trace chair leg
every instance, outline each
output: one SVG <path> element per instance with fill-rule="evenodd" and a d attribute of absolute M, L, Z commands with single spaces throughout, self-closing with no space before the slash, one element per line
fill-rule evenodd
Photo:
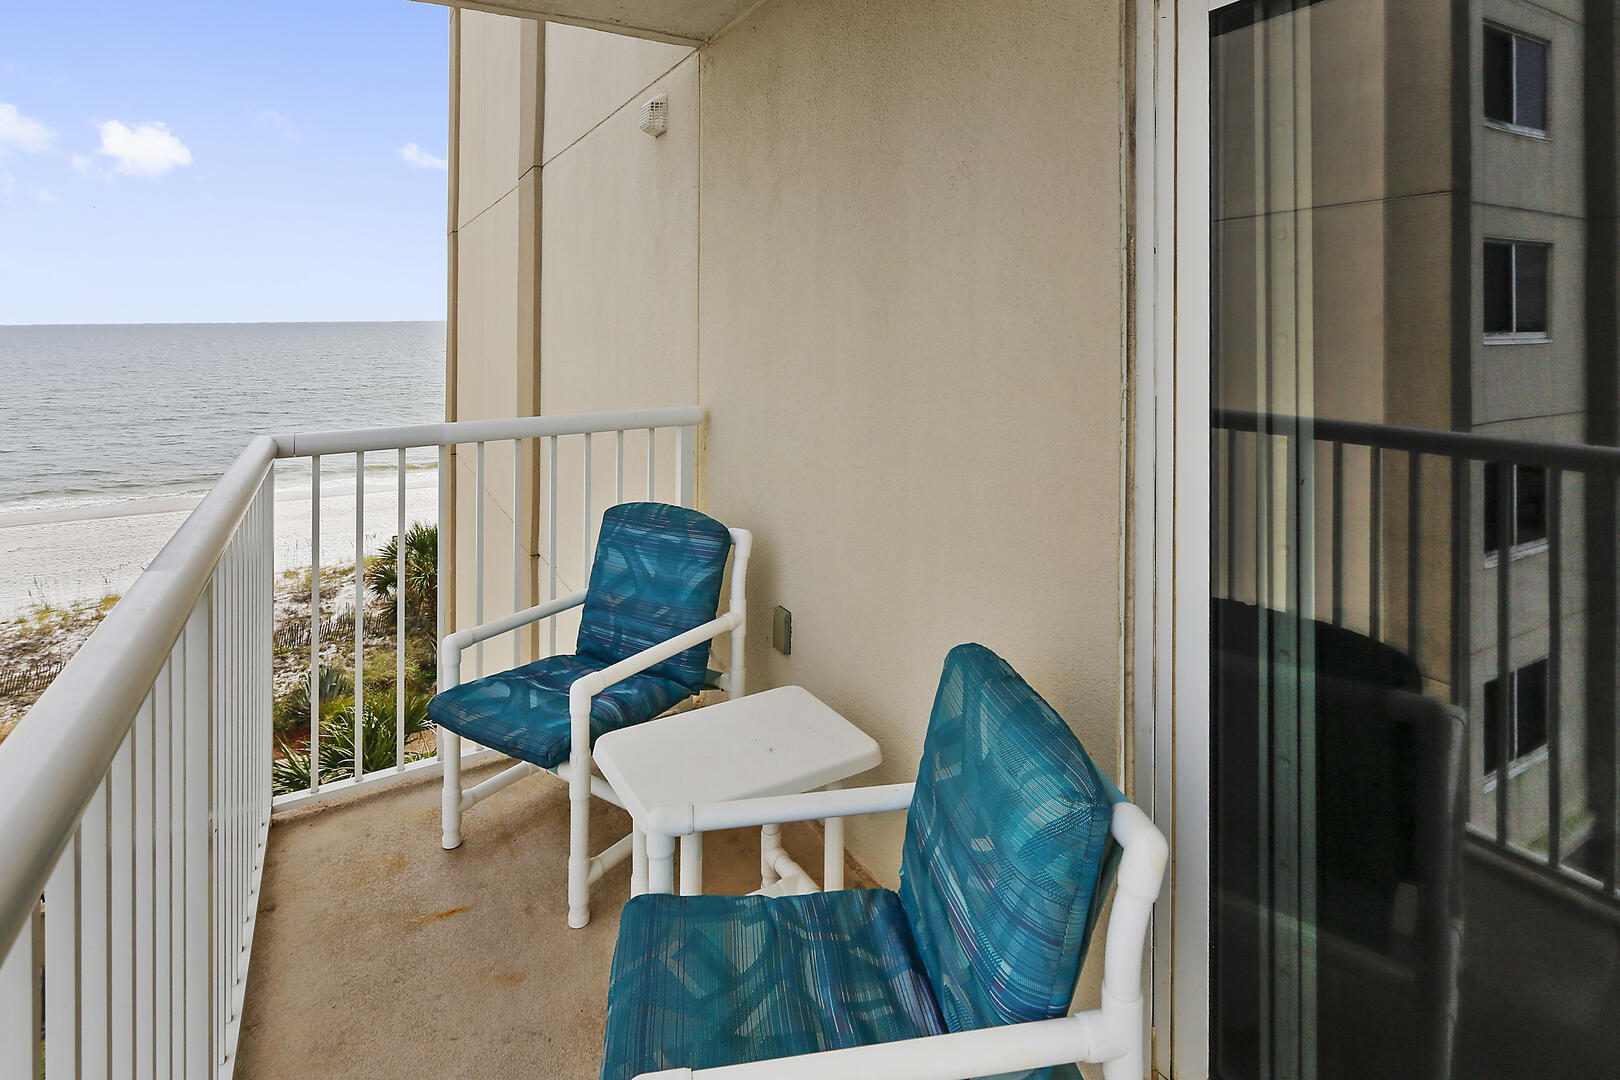
<path fill-rule="evenodd" d="M 568 866 L 568 894 L 569 908 L 568 923 L 571 928 L 583 928 L 590 920 L 589 896 L 590 883 L 589 820 L 589 787 L 590 767 L 588 759 L 581 765 L 571 758 L 570 778 L 570 846 Z"/>
<path fill-rule="evenodd" d="M 437 732 L 437 751 L 442 762 L 443 784 L 441 809 L 442 837 L 442 847 L 447 850 L 453 850 L 461 845 L 461 785 L 460 781 L 461 759 L 459 736 L 443 727 L 438 727 Z"/>

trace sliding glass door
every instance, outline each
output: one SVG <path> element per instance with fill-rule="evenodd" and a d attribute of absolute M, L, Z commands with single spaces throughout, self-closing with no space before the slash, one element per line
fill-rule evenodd
<path fill-rule="evenodd" d="M 1620 459 L 1620 241 L 1618 0 L 1241 0 L 1208 14 L 1209 278 L 1209 1073 L 1224 1080 L 1431 1080 L 1620 1075 L 1620 729 L 1616 717 L 1620 598 L 1616 585 Z"/>

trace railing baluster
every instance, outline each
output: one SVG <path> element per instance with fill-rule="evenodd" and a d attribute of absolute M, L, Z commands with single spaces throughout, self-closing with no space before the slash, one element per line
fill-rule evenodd
<path fill-rule="evenodd" d="M 364 685 L 364 633 L 365 555 L 364 532 L 365 453 L 358 452 L 355 457 L 356 488 L 355 492 L 354 647 L 355 664 L 353 721 L 354 729 L 353 777 L 357 781 L 363 778 L 364 714 L 365 708 Z"/>
<path fill-rule="evenodd" d="M 156 688 L 136 716 L 133 732 L 134 847 L 133 904 L 134 966 L 132 992 L 134 1007 L 134 1074 L 138 1080 L 148 1080 L 152 1077 L 153 1055 L 153 1021 L 152 998 L 153 983 L 154 875 L 155 833 L 153 815 L 154 717 Z"/>
<path fill-rule="evenodd" d="M 407 555 L 407 450 L 402 448 L 398 450 L 397 477 L 396 596 L 396 769 L 403 768 L 405 735 L 405 695 Z"/>
<path fill-rule="evenodd" d="M 696 507 L 696 444 L 697 430 L 695 426 L 684 426 L 677 429 L 676 488 L 676 502 L 683 507 Z"/>
<path fill-rule="evenodd" d="M 522 440 L 513 440 L 513 479 L 511 508 L 512 522 L 512 611 L 516 612 L 524 607 L 521 588 L 523 547 L 521 526 L 522 520 L 523 482 Z M 522 665 L 521 647 L 523 630 L 512 631 L 513 668 Z"/>
<path fill-rule="evenodd" d="M 1515 688 L 1512 684 L 1511 645 L 1511 570 L 1514 523 L 1514 497 L 1515 481 L 1512 464 L 1502 463 L 1498 488 L 1497 629 L 1497 764 L 1495 821 L 1497 842 L 1506 846 L 1509 842 L 1509 791 L 1511 775 L 1512 743 L 1516 704 Z"/>
<path fill-rule="evenodd" d="M 170 735 L 170 813 L 168 842 L 170 846 L 170 899 L 168 914 L 170 924 L 169 1021 L 170 1068 L 175 1075 L 183 1075 L 186 1043 L 186 1007 L 185 998 L 187 935 L 186 918 L 186 781 L 188 654 L 189 625 L 179 634 L 170 659 L 171 712 Z M 267 738 L 261 768 L 267 783 L 269 773 L 268 742 Z M 269 706 L 270 687 L 265 685 L 263 701 Z"/>
<path fill-rule="evenodd" d="M 1369 636 L 1375 640 L 1382 640 L 1382 605 L 1381 601 L 1382 549 L 1382 462 L 1380 449 L 1371 446 L 1369 466 L 1370 485 L 1369 506 L 1369 570 L 1368 591 L 1369 613 Z"/>
<path fill-rule="evenodd" d="M 109 1076 L 110 1001 L 109 939 L 111 908 L 108 781 L 104 779 L 94 791 L 79 828 L 81 917 L 79 928 L 79 972 L 83 991 L 79 997 L 81 1042 L 80 1071 L 85 1078 Z"/>
<path fill-rule="evenodd" d="M 485 505 L 487 500 L 486 483 L 486 443 L 481 441 L 476 444 L 474 497 L 475 501 L 475 601 L 474 624 L 479 625 L 485 621 Z M 480 642 L 475 646 L 478 677 L 488 674 L 484 663 L 484 643 Z M 463 681 L 468 681 L 466 673 L 463 673 Z"/>
<path fill-rule="evenodd" d="M 591 506 L 592 500 L 592 434 L 586 433 L 583 437 L 582 515 L 582 546 L 581 583 L 588 582 L 589 578 L 593 551 L 592 538 Z"/>
<path fill-rule="evenodd" d="M 449 534 L 450 530 L 451 448 L 450 444 L 440 444 L 437 473 L 438 506 L 436 530 L 435 579 L 435 648 L 447 633 L 448 584 L 450 580 L 448 561 Z M 445 688 L 437 685 L 436 675 L 436 691 Z M 435 746 L 435 757 L 439 756 Z"/>
<path fill-rule="evenodd" d="M 40 914 L 37 899 L 30 919 L 7 952 L 0 954 L 0 1075 L 10 1080 L 32 1080 L 42 1074 L 42 1060 L 40 1039 L 41 1007 L 38 983 L 40 963 L 38 934 Z"/>
<path fill-rule="evenodd" d="M 212 766 L 210 746 L 212 692 L 210 662 L 214 631 L 209 589 L 203 594 L 185 627 L 186 660 L 185 701 L 186 728 L 185 847 L 185 1069 L 186 1077 L 204 1077 L 212 1073 L 211 1050 L 213 1034 L 210 1024 L 211 982 L 213 971 L 210 902 L 213 895 L 211 858 L 211 798 L 208 780 Z M 312 778 L 317 759 L 312 753 Z"/>
<path fill-rule="evenodd" d="M 1546 505 L 1548 536 L 1548 591 L 1549 641 L 1546 713 L 1548 757 L 1548 861 L 1551 867 L 1558 868 L 1562 861 L 1562 734 L 1561 730 L 1562 646 L 1562 539 L 1561 510 L 1563 473 L 1558 469 L 1548 469 L 1546 479 Z"/>
<path fill-rule="evenodd" d="M 559 463 L 557 454 L 558 442 L 557 437 L 553 436 L 548 439 L 549 470 L 548 491 L 548 515 L 547 519 L 549 592 L 548 599 L 555 600 L 558 594 L 558 542 L 557 531 Z M 557 619 L 554 615 L 548 621 L 550 654 L 555 655 L 557 651 Z"/>
<path fill-rule="evenodd" d="M 320 787 L 320 632 L 321 614 L 320 595 L 321 543 L 320 527 L 322 504 L 320 490 L 321 455 L 314 455 L 311 459 L 311 536 L 310 665 L 309 679 L 310 723 L 308 754 L 311 792 L 318 792 Z"/>
<path fill-rule="evenodd" d="M 615 480 L 614 505 L 624 503 L 624 461 L 625 433 L 624 429 L 618 429 L 615 434 Z"/>
<path fill-rule="evenodd" d="M 1620 723 L 1611 704 L 1608 715 L 1612 725 L 1608 775 L 1610 789 L 1607 804 L 1610 820 L 1606 823 L 1610 845 L 1609 858 L 1604 868 L 1604 891 L 1620 899 Z M 1600 478 L 1594 477 L 1594 481 L 1610 485 L 1609 498 L 1611 507 L 1620 502 L 1620 493 L 1613 489 L 1620 486 L 1620 474 L 1608 473 Z M 1611 670 L 1600 673 L 1612 695 L 1615 691 L 1615 672 Z M 1612 564 L 1600 568 L 1600 573 L 1613 576 L 1617 568 Z M 1588 564 L 1587 572 L 1590 579 L 1594 569 Z M 1588 670 L 1587 678 L 1598 677 Z"/>
<path fill-rule="evenodd" d="M 1330 567 L 1332 623 L 1336 626 L 1344 626 L 1344 584 L 1343 577 L 1344 543 L 1344 444 L 1336 440 L 1332 443 L 1331 460 L 1331 489 L 1330 528 L 1331 532 Z"/>
<path fill-rule="evenodd" d="M 1408 465 L 1407 520 L 1407 649 L 1412 660 L 1421 668 L 1420 652 L 1421 598 L 1420 565 L 1421 506 L 1421 455 L 1416 451 L 1408 451 Z"/>
<path fill-rule="evenodd" d="M 110 772 L 109 800 L 110 812 L 109 847 L 111 853 L 109 940 L 110 1076 L 115 1080 L 126 1080 L 133 1075 L 135 960 L 134 935 L 135 907 L 133 902 L 134 884 L 135 821 L 131 734 L 125 738 L 114 759 Z"/>
<path fill-rule="evenodd" d="M 46 1076 L 78 1078 L 81 1074 L 81 1002 L 84 995 L 79 935 L 83 912 L 81 889 L 81 866 L 84 856 L 82 829 L 76 829 L 51 876 L 45 894 L 45 1031 Z"/>
<path fill-rule="evenodd" d="M 170 658 L 156 684 L 153 737 L 154 853 L 153 870 L 154 898 L 152 907 L 154 965 L 151 994 L 154 1032 L 153 1072 L 156 1077 L 168 1077 L 172 1072 L 169 1037 L 172 1025 L 170 1012 L 172 877 L 170 834 L 172 827 L 172 729 L 175 710 L 173 672 L 174 652 L 171 648 Z M 256 687 L 248 687 L 243 696 L 250 699 Z"/>
<path fill-rule="evenodd" d="M 647 457 L 646 498 L 648 502 L 655 501 L 655 474 L 656 452 L 656 429 L 649 427 L 647 431 Z"/>
<path fill-rule="evenodd" d="M 1236 511 L 1238 486 L 1238 432 L 1229 430 L 1226 434 L 1226 453 L 1225 457 L 1226 485 L 1229 496 L 1224 505 L 1226 541 L 1224 555 L 1225 564 L 1226 594 L 1228 599 L 1237 599 L 1237 515 Z"/>

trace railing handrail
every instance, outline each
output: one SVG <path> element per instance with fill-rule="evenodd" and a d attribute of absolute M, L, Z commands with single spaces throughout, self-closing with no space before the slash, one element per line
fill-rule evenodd
<path fill-rule="evenodd" d="M 141 707 L 275 459 L 636 430 L 697 427 L 706 415 L 702 406 L 674 407 L 307 432 L 253 438 L 0 747 L 0 826 L 7 830 L 6 856 L 0 860 L 0 956 L 4 956 L 31 915 L 53 869 L 128 734 Z"/>
<path fill-rule="evenodd" d="M 1566 469 L 1575 471 L 1620 473 L 1620 448 L 1568 443 L 1556 443 L 1471 433 L 1414 428 L 1361 421 L 1323 419 L 1229 409 L 1213 409 L 1212 425 L 1217 428 L 1247 432 L 1285 435 L 1297 430 L 1308 430 L 1314 440 L 1482 461 Z"/>
<path fill-rule="evenodd" d="M 129 732 L 137 714 L 273 463 L 277 443 L 267 436 L 253 439 L 70 661 L 0 747 L 0 825 L 7 833 L 6 856 L 0 859 L 0 956 L 6 953 L 38 903 L 49 876 Z"/>
<path fill-rule="evenodd" d="M 624 430 L 694 426 L 702 423 L 706 411 L 700 405 L 631 410 L 463 421 L 404 426 L 345 429 L 293 433 L 275 436 L 277 458 L 343 454 L 496 441 L 592 434 Z"/>

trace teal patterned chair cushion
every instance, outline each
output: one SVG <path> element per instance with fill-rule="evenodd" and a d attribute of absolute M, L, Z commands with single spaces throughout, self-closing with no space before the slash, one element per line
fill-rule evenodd
<path fill-rule="evenodd" d="M 1095 767 L 1067 725 L 1004 661 L 980 645 L 963 645 L 949 653 L 938 690 L 907 826 L 899 892 L 861 890 L 778 898 L 642 896 L 624 908 L 611 976 L 602 1080 L 628 1080 L 642 1072 L 681 1067 L 704 1068 L 1065 1015 L 1118 852 L 1108 835 L 1113 803 L 1123 798 Z M 1020 1080 L 1079 1080 L 1073 1065 L 1011 1073 Z"/>
<path fill-rule="evenodd" d="M 641 502 L 613 506 L 604 515 L 577 640 L 576 653 L 607 666 L 716 618 L 725 563 L 731 542 L 728 530 L 720 523 L 696 511 L 668 504 Z M 672 680 L 697 693 L 703 688 L 710 648 L 706 641 L 652 667 L 647 674 Z"/>
<path fill-rule="evenodd" d="M 571 754 L 570 686 L 574 681 L 603 667 L 598 661 L 566 654 L 547 658 L 516 669 L 466 683 L 436 696 L 429 704 L 430 720 L 456 733 L 509 756 L 552 770 Z M 590 737 L 592 746 L 602 734 L 656 717 L 692 694 L 686 687 L 659 677 L 639 674 L 613 684 L 592 699 Z"/>
<path fill-rule="evenodd" d="M 1117 797 L 1062 718 L 1003 660 L 981 645 L 962 645 L 948 654 L 929 725 L 903 845 L 900 897 L 947 1028 L 953 1031 L 1058 1017 L 1067 1011 L 1092 930 L 1094 894 L 1105 887 L 1112 805 Z"/>
<path fill-rule="evenodd" d="M 473 741 L 550 770 L 571 756 L 571 735 L 568 694 L 572 682 L 714 619 L 731 540 L 727 527 L 696 511 L 658 502 L 620 504 L 605 511 L 574 653 L 555 656 L 451 688 L 432 699 L 428 709 L 431 721 Z M 613 684 L 592 699 L 591 741 L 610 731 L 650 720 L 704 689 L 710 644 L 706 641 L 640 673 Z"/>
<path fill-rule="evenodd" d="M 897 895 L 887 890 L 846 890 L 781 898 L 645 895 L 632 899 L 623 909 L 611 977 L 602 1080 L 627 1080 L 643 1072 L 678 1067 L 701 1068 L 935 1034 L 945 1030 L 918 959 Z"/>

